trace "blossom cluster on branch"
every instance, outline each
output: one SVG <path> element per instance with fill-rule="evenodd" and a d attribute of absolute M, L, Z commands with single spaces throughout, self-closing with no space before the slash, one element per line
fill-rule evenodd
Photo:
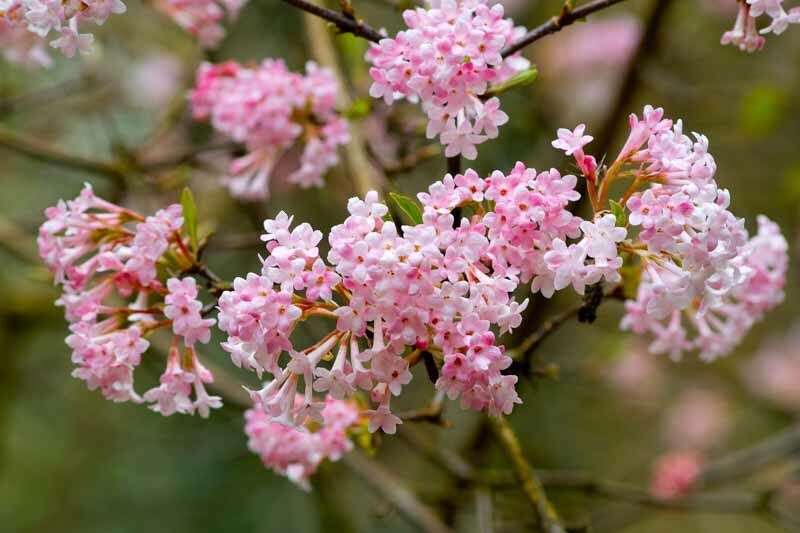
<path fill-rule="evenodd" d="M 696 133 L 693 139 L 684 134 L 682 122 L 663 118 L 663 110 L 646 106 L 642 118 L 630 115 L 631 132 L 617 158 L 598 174 L 596 159 L 584 153 L 584 148 L 593 138 L 584 134 L 583 124 L 573 131 L 562 129 L 553 144 L 573 157 L 589 183 L 595 209 L 604 209 L 611 184 L 620 179 L 632 180 L 616 207 L 628 228 L 638 230 L 636 238 L 620 244 L 629 264 L 639 271 L 638 288 L 635 300 L 627 302 L 622 327 L 640 333 L 651 333 L 655 338 L 649 349 L 656 353 L 667 353 L 676 360 L 686 351 L 698 351 L 703 359 L 710 360 L 731 350 L 764 313 L 782 301 L 788 258 L 788 245 L 775 224 L 762 215 L 758 220 L 758 233 L 750 239 L 743 220 L 736 217 L 729 210 L 730 194 L 715 183 L 716 164 L 708 149 L 708 138 Z"/>
<path fill-rule="evenodd" d="M 401 422 L 390 403 L 413 380 L 412 367 L 422 360 L 434 367 L 435 389 L 467 407 L 500 417 L 521 401 L 515 389 L 517 377 L 506 372 L 513 362 L 500 338 L 520 325 L 529 299 L 516 297 L 522 284 L 548 297 L 568 286 L 583 295 L 587 286 L 619 285 L 637 293 L 626 301 L 622 328 L 653 335 L 650 350 L 676 358 L 692 350 L 708 361 L 732 349 L 763 314 L 781 301 L 787 266 L 787 243 L 774 223 L 760 216 L 758 233 L 750 239 L 743 222 L 729 211 L 730 194 L 715 183 L 716 165 L 703 135 L 685 136 L 681 121 L 666 120 L 661 109 L 645 106 L 642 116 L 630 115 L 631 132 L 618 156 L 606 166 L 584 151 L 592 139 L 581 124 L 573 130 L 560 129 L 552 145 L 573 157 L 586 185 L 593 213 L 587 220 L 570 212 L 570 204 L 580 199 L 576 177 L 551 169 L 539 172 L 518 162 L 508 174 L 496 170 L 483 179 L 472 169 L 434 181 L 417 199 L 394 197 L 410 225 L 398 224 L 374 191 L 349 201 L 347 218 L 328 232 L 326 258 L 319 249 L 325 234 L 283 212 L 264 222 L 266 251 L 260 270 L 235 279 L 229 291 L 217 285 L 219 328 L 228 335 L 222 346 L 235 365 L 269 379 L 249 394 L 253 404 L 247 427 L 251 448 L 269 466 L 303 485 L 324 456 L 336 458 L 350 447 L 347 435 L 355 425 L 392 434 Z M 206 318 L 195 279 L 182 276 L 200 267 L 182 232 L 183 208 L 174 204 L 148 218 L 95 197 L 88 185 L 77 199 L 49 208 L 39 238 L 40 253 L 65 291 L 60 300 L 73 331 L 69 338 L 77 376 L 112 400 L 148 401 L 157 412 L 207 412 L 221 402 L 204 391 L 213 376 L 197 359 L 194 344 L 209 341 L 213 319 Z M 174 335 L 161 385 L 139 396 L 133 389 L 133 371 L 148 346 L 147 334 L 168 327 Z M 304 346 L 297 328 L 308 320 L 327 322 L 326 332 Z M 195 109 L 212 113 L 212 100 L 232 93 L 195 92 Z M 614 183 L 630 182 L 619 201 L 609 200 Z M 224 67 L 208 67 L 212 81 L 224 76 Z"/>
<path fill-rule="evenodd" d="M 209 120 L 214 129 L 246 148 L 247 154 L 232 161 L 228 174 L 222 178 L 233 195 L 246 200 L 260 200 L 268 197 L 271 175 L 277 163 L 293 145 L 300 143 L 304 146 L 299 158 L 299 168 L 288 175 L 287 181 L 305 188 L 323 186 L 323 174 L 338 162 L 337 147 L 349 142 L 349 127 L 346 120 L 337 115 L 335 108 L 337 85 L 332 73 L 312 62 L 307 62 L 305 75 L 289 71 L 282 60 L 267 59 L 257 66 L 244 66 L 231 61 L 216 65 L 206 63 L 199 68 L 195 88 L 189 95 L 195 120 Z"/>
<path fill-rule="evenodd" d="M 226 18 L 234 21 L 247 0 L 153 0 L 152 4 L 154 8 L 166 14 L 180 27 L 195 37 L 203 48 L 209 49 L 217 47 L 226 34 L 223 22 Z"/>
<path fill-rule="evenodd" d="M 471 160 L 477 157 L 476 145 L 498 136 L 498 127 L 506 123 L 509 117 L 500 109 L 500 101 L 495 97 L 483 100 L 490 85 L 504 82 L 530 66 L 529 61 L 518 54 L 503 59 L 501 50 L 526 33 L 524 28 L 514 26 L 512 19 L 504 18 L 503 5 L 490 3 L 486 0 L 431 0 L 428 7 L 405 10 L 402 17 L 409 29 L 400 32 L 393 38 L 385 38 L 368 50 L 366 58 L 374 66 L 369 70 L 373 81 L 369 94 L 390 104 L 398 97 L 420 102 L 428 118 L 427 138 L 439 137 L 448 157 L 459 155 Z"/>
<path fill-rule="evenodd" d="M 45 39 L 51 38 L 49 45 L 59 50 L 67 57 L 73 57 L 76 53 L 87 54 L 92 50 L 94 35 L 86 30 L 87 25 L 102 26 L 112 14 L 123 14 L 128 9 L 122 0 L 0 0 L 0 44 L 3 54 L 9 61 L 30 66 L 48 67 L 52 62 L 43 45 Z M 212 48 L 217 46 L 226 33 L 221 23 L 226 16 L 234 20 L 247 0 L 155 0 L 152 5 L 166 14 L 185 30 L 195 36 L 203 48 Z"/>
<path fill-rule="evenodd" d="M 40 254 L 64 292 L 56 303 L 64 307 L 71 333 L 66 342 L 72 348 L 73 376 L 85 381 L 90 390 L 100 389 L 105 397 L 116 402 L 131 401 L 138 403 L 147 402 L 152 409 L 166 416 L 178 412 L 208 416 L 209 409 L 222 406 L 220 398 L 208 394 L 204 385 L 213 382 L 212 373 L 199 362 L 194 346 L 197 342 L 206 343 L 210 340 L 210 329 L 216 320 L 203 317 L 196 283 L 193 278 L 180 278 L 179 272 L 191 267 L 196 260 L 181 232 L 183 218 L 181 205 L 171 205 L 152 216 L 146 217 L 97 197 L 88 184 L 76 199 L 47 208 L 47 221 L 40 227 L 38 241 Z M 134 388 L 134 371 L 150 344 L 146 337 L 156 329 L 171 328 L 173 338 L 159 386 L 139 395 Z M 159 278 L 169 276 L 165 286 Z"/>
<path fill-rule="evenodd" d="M 739 10 L 732 30 L 725 32 L 720 40 L 723 45 L 732 44 L 740 49 L 751 53 L 762 49 L 766 41 L 763 35 L 771 33 L 778 35 L 782 34 L 790 24 L 800 23 L 800 7 L 796 7 L 786 10 L 783 6 L 784 0 L 739 0 Z M 760 29 L 757 28 L 757 17 L 766 16 L 770 18 L 770 24 Z"/>
<path fill-rule="evenodd" d="M 50 42 L 51 46 L 58 49 L 67 57 L 73 57 L 76 52 L 89 53 L 95 36 L 90 33 L 81 33 L 87 24 L 102 25 L 113 14 L 120 14 L 126 12 L 126 5 L 120 0 L 85 0 L 66 2 L 59 0 L 1 0 L 0 5 L 0 20 L 6 28 L 3 32 L 9 32 L 9 28 L 24 29 L 42 38 L 58 36 Z M 22 40 L 24 35 L 18 31 L 14 34 Z"/>

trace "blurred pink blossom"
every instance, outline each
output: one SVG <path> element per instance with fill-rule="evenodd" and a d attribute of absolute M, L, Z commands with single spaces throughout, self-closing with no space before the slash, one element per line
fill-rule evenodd
<path fill-rule="evenodd" d="M 780 407 L 791 410 L 800 409 L 800 329 L 796 328 L 782 339 L 774 339 L 764 345 L 755 356 L 742 367 L 742 376 L 747 386 L 753 393 L 766 399 Z"/>
<path fill-rule="evenodd" d="M 143 108 L 164 108 L 181 88 L 183 76 L 180 59 L 170 54 L 162 53 L 154 53 L 137 62 L 127 70 L 125 93 L 128 99 L 137 106 Z"/>
<path fill-rule="evenodd" d="M 675 501 L 685 496 L 694 486 L 701 472 L 703 461 L 699 455 L 691 452 L 683 452 L 679 453 L 671 453 L 660 456 L 654 463 L 650 489 L 652 496 L 663 501 Z"/>
<path fill-rule="evenodd" d="M 8 61 L 31 69 L 41 67 L 49 68 L 52 64 L 52 59 L 47 52 L 45 42 L 35 34 L 20 26 L 11 25 L 6 19 L 0 16 L 0 50 L 4 58 Z"/>
<path fill-rule="evenodd" d="M 664 437 L 670 448 L 684 450 L 688 449 L 699 450 L 704 450 L 714 446 L 728 434 L 731 428 L 731 417 L 729 404 L 725 396 L 715 390 L 693 387 L 681 393 L 667 412 L 663 424 Z"/>
<path fill-rule="evenodd" d="M 594 20 L 572 26 L 541 41 L 537 47 L 534 59 L 541 73 L 541 80 L 546 88 L 550 90 L 550 96 L 569 109 L 574 109 L 575 116 L 587 120 L 586 113 L 594 112 L 601 113 L 615 93 L 620 80 L 620 73 L 629 63 L 641 38 L 641 22 L 632 14 Z"/>
<path fill-rule="evenodd" d="M 664 375 L 661 368 L 661 360 L 648 353 L 646 346 L 632 342 L 605 372 L 605 377 L 610 385 L 626 396 L 634 396 L 640 399 L 654 399 L 662 393 L 664 388 Z"/>

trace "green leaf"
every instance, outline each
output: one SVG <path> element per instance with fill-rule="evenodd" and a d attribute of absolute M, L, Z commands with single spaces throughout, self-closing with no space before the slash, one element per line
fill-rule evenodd
<path fill-rule="evenodd" d="M 371 110 L 371 103 L 369 99 L 361 98 L 354 101 L 350 107 L 343 112 L 344 117 L 350 120 L 358 120 L 368 116 Z"/>
<path fill-rule="evenodd" d="M 516 88 L 526 86 L 532 84 L 535 80 L 537 78 L 538 72 L 535 66 L 531 66 L 530 68 L 515 75 L 508 80 L 504 82 L 490 87 L 488 91 L 488 95 L 495 96 Z"/>
<path fill-rule="evenodd" d="M 627 217 L 624 208 L 617 202 L 613 200 L 610 200 L 611 210 L 616 219 L 616 226 L 623 227 L 627 226 Z"/>
<path fill-rule="evenodd" d="M 197 211 L 195 202 L 191 190 L 187 187 L 185 187 L 181 195 L 181 203 L 183 210 L 184 226 L 189 236 L 192 248 L 196 252 L 198 249 L 197 216 Z"/>
<path fill-rule="evenodd" d="M 415 201 L 408 197 L 393 192 L 389 192 L 389 196 L 414 224 L 421 224 L 423 220 L 422 217 L 422 211 L 419 205 Z"/>

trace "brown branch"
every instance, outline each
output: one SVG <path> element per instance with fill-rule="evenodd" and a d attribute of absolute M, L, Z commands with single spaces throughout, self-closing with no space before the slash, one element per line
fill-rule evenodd
<path fill-rule="evenodd" d="M 35 160 L 46 163 L 58 165 L 72 169 L 84 171 L 111 178 L 116 181 L 121 181 L 124 177 L 124 170 L 114 163 L 94 160 L 67 153 L 37 139 L 16 133 L 0 127 L 0 146 Z"/>
<path fill-rule="evenodd" d="M 489 418 L 491 426 L 500 443 L 503 450 L 511 462 L 515 478 L 527 498 L 532 504 L 542 529 L 547 533 L 564 533 L 565 529 L 557 512 L 550 502 L 539 479 L 525 457 L 518 439 L 513 429 L 503 416 Z"/>
<path fill-rule="evenodd" d="M 376 43 L 380 41 L 383 37 L 380 33 L 364 22 L 352 19 L 347 16 L 340 13 L 317 5 L 311 2 L 304 0 L 282 0 L 285 2 L 302 10 L 333 23 L 342 33 L 350 33 Z"/>
<path fill-rule="evenodd" d="M 796 454 L 800 453 L 800 424 L 795 426 L 759 442 L 748 448 L 733 452 L 728 455 L 710 463 L 704 470 L 700 478 L 699 486 L 716 485 L 747 476 L 771 464 Z"/>
<path fill-rule="evenodd" d="M 518 41 L 502 50 L 501 55 L 507 57 L 517 52 L 536 41 L 550 34 L 558 32 L 564 27 L 570 25 L 579 20 L 593 13 L 609 7 L 622 1 L 623 0 L 595 0 L 571 10 L 566 3 L 559 15 L 554 17 L 547 22 L 533 29 L 527 33 Z"/>
<path fill-rule="evenodd" d="M 524 362 L 527 365 L 536 349 L 553 333 L 572 318 L 577 317 L 581 318 L 581 314 L 596 311 L 596 308 L 606 300 L 611 299 L 624 299 L 620 291 L 620 287 L 616 287 L 606 292 L 594 302 L 589 298 L 575 304 L 559 313 L 553 317 L 544 321 L 540 327 L 524 339 L 516 346 L 510 349 L 509 353 L 515 360 Z M 594 319 L 584 321 L 592 322 Z"/>
<path fill-rule="evenodd" d="M 384 467 L 377 462 L 369 459 L 358 451 L 353 451 L 344 456 L 342 461 L 374 489 L 383 495 L 415 525 L 422 531 L 429 533 L 451 533 L 451 531 L 432 510 L 420 502 L 412 492 L 396 478 Z"/>

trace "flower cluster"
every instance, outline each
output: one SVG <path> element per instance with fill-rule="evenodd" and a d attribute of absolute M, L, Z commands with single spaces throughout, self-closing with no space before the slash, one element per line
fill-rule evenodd
<path fill-rule="evenodd" d="M 185 31 L 196 37 L 201 46 L 208 49 L 216 47 L 225 36 L 225 30 L 222 24 L 227 15 L 228 20 L 235 20 L 247 0 L 156 0 L 153 4 L 154 8 L 166 14 Z"/>
<path fill-rule="evenodd" d="M 94 37 L 91 33 L 81 33 L 84 24 L 103 25 L 111 14 L 120 14 L 126 12 L 126 5 L 120 0 L 82 0 L 78 2 L 65 2 L 61 0 L 1 0 L 0 5 L 0 22 L 6 26 L 6 33 L 11 28 L 24 28 L 42 38 L 47 38 L 50 34 L 58 36 L 50 42 L 51 46 L 58 49 L 67 57 L 73 57 L 77 51 L 83 54 L 90 52 Z M 13 32 L 20 40 L 30 42 L 29 39 L 23 39 L 21 32 Z M 36 50 L 35 45 L 30 49 Z M 37 52 L 39 56 L 44 52 Z"/>
<path fill-rule="evenodd" d="M 596 158 L 584 154 L 583 147 L 592 140 L 580 125 L 575 131 L 561 130 L 554 145 L 572 155 L 587 179 L 595 208 L 600 210 L 607 202 L 610 184 L 624 176 L 633 176 L 634 181 L 617 205 L 631 230 L 638 229 L 637 238 L 626 241 L 619 247 L 641 271 L 636 299 L 627 302 L 622 327 L 638 333 L 651 333 L 655 338 L 649 349 L 656 353 L 667 353 L 676 360 L 686 351 L 698 350 L 703 359 L 710 360 L 731 350 L 762 315 L 781 301 L 787 266 L 787 244 L 776 225 L 763 216 L 758 218 L 759 232 L 750 239 L 743 220 L 735 217 L 728 209 L 730 198 L 728 191 L 719 188 L 714 180 L 716 165 L 708 149 L 708 139 L 696 133 L 693 139 L 682 133 L 682 121 L 663 119 L 663 110 L 647 106 L 641 119 L 634 115 L 630 117 L 631 133 L 616 160 L 606 169 L 598 195 L 594 191 L 599 179 Z"/>
<path fill-rule="evenodd" d="M 245 146 L 247 154 L 234 160 L 223 180 L 233 195 L 250 201 L 267 198 L 270 175 L 277 162 L 290 147 L 301 140 L 304 145 L 298 168 L 288 176 L 287 180 L 302 187 L 321 186 L 324 173 L 338 162 L 337 147 L 349 141 L 348 123 L 337 115 L 334 108 L 337 88 L 335 79 L 331 73 L 312 62 L 307 63 L 305 76 L 289 71 L 281 60 L 267 59 L 257 66 L 247 68 L 232 61 L 216 65 L 203 64 L 198 71 L 195 88 L 190 95 L 195 120 L 209 120 L 215 129 L 232 140 Z"/>
<path fill-rule="evenodd" d="M 183 224 L 182 210 L 179 205 L 172 205 L 147 218 L 139 214 L 98 198 L 88 184 L 76 199 L 46 209 L 47 221 L 40 227 L 38 241 L 41 256 L 64 291 L 57 304 L 64 307 L 71 332 L 66 342 L 73 349 L 72 360 L 77 366 L 72 375 L 85 381 L 90 390 L 100 389 L 105 397 L 114 401 L 150 402 L 153 409 L 165 415 L 196 412 L 205 417 L 210 409 L 221 406 L 220 399 L 207 394 L 203 385 L 213 380 L 211 373 L 198 361 L 194 346 L 196 342 L 208 342 L 214 319 L 203 319 L 195 279 L 170 278 L 165 286 L 158 278 L 158 270 L 167 267 L 186 268 L 195 261 L 180 232 Z M 154 329 L 170 327 L 174 335 L 161 385 L 140 395 L 135 391 L 133 374 L 149 344 L 145 337 Z M 184 348 L 179 349 L 181 337 Z"/>
<path fill-rule="evenodd" d="M 219 325 L 230 336 L 223 345 L 236 365 L 273 376 L 261 389 L 250 394 L 255 404 L 273 420 L 287 425 L 300 425 L 309 417 L 318 420 L 322 403 L 316 400 L 315 391 L 344 400 L 360 389 L 369 391 L 374 408 L 368 411 L 370 431 L 393 433 L 400 419 L 391 413 L 390 402 L 412 379 L 410 368 L 423 357 L 433 357 L 441 370 L 435 387 L 453 399 L 460 398 L 463 407 L 486 410 L 493 415 L 507 413 L 520 401 L 515 391 L 516 377 L 501 374 L 512 362 L 495 337 L 517 327 L 529 300 L 515 301 L 512 296 L 520 284 L 531 280 L 533 288 L 548 295 L 570 283 L 578 290 L 603 278 L 617 282 L 621 264 L 616 245 L 626 234 L 606 216 L 594 222 L 580 220 L 565 208 L 578 198 L 575 176 L 562 176 L 554 169 L 540 173 L 519 163 L 507 176 L 497 170 L 484 180 L 471 170 L 436 182 L 418 197 L 423 206 L 420 224 L 400 227 L 384 218 L 389 210 L 373 194 L 348 202 L 349 217 L 330 231 L 327 264 L 320 256 L 318 246 L 323 234 L 305 223 L 292 228 L 292 218 L 283 213 L 265 223 L 267 251 L 261 272 L 234 280 L 234 290 L 221 295 Z M 336 321 L 329 333 L 307 348 L 296 348 L 291 337 L 297 326 L 313 315 Z M 470 215 L 456 220 L 453 214 L 457 207 Z M 304 403 L 293 401 L 302 387 Z M 580 241 L 567 247 L 565 240 L 574 238 Z"/>
<path fill-rule="evenodd" d="M 370 89 L 370 96 L 384 99 L 388 105 L 401 96 L 421 103 L 428 118 L 427 137 L 432 138 L 439 136 L 449 158 L 459 154 L 472 161 L 477 155 L 475 145 L 498 135 L 498 128 L 509 120 L 496 97 L 483 101 L 481 97 L 486 93 L 490 84 L 503 82 L 529 67 L 529 62 L 519 55 L 503 58 L 500 51 L 523 34 L 525 28 L 515 27 L 512 20 L 503 17 L 504 11 L 501 4 L 489 5 L 487 0 L 431 0 L 429 9 L 419 8 L 404 11 L 403 18 L 409 29 L 398 33 L 394 38 L 384 38 L 367 52 L 366 58 L 374 66 L 369 70 L 373 83 Z"/>
<path fill-rule="evenodd" d="M 52 66 L 52 60 L 46 49 L 42 40 L 35 34 L 29 31 L 23 25 L 17 24 L 7 16 L 0 15 L 0 49 L 4 58 L 10 62 L 31 68 L 40 67 L 48 67 Z"/>
<path fill-rule="evenodd" d="M 796 7 L 786 11 L 783 6 L 783 0 L 740 0 L 738 13 L 733 29 L 724 33 L 721 39 L 721 44 L 725 45 L 732 44 L 740 49 L 751 53 L 762 49 L 765 43 L 765 38 L 761 35 L 772 33 L 776 35 L 782 34 L 790 24 L 800 23 L 800 7 Z M 770 24 L 758 31 L 756 19 L 763 15 L 768 16 L 771 20 Z"/>
<path fill-rule="evenodd" d="M 309 479 L 324 459 L 336 461 L 345 453 L 352 449 L 353 445 L 348 436 L 348 431 L 359 422 L 359 410 L 354 403 L 328 397 L 321 412 L 324 426 L 315 432 L 307 426 L 291 427 L 272 421 L 262 410 L 250 409 L 245 412 L 245 432 L 248 437 L 248 446 L 251 451 L 259 455 L 264 465 L 277 473 L 285 476 L 305 490 L 310 490 Z M 303 396 L 298 396 L 295 401 L 302 404 Z"/>

